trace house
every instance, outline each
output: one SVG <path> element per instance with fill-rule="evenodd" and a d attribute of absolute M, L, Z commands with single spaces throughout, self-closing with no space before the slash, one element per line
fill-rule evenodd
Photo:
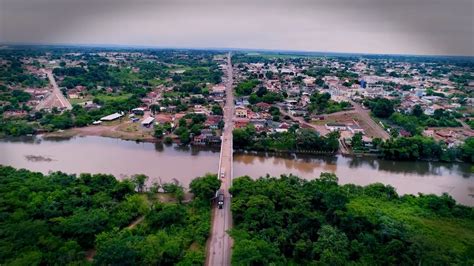
<path fill-rule="evenodd" d="M 213 86 L 210 92 L 211 95 L 219 97 L 223 97 L 225 94 L 225 89 L 226 89 L 224 85 L 220 84 L 221 85 L 217 85 Z"/>
<path fill-rule="evenodd" d="M 264 111 L 268 111 L 270 108 L 271 106 L 272 105 L 264 102 L 260 102 L 255 105 L 261 110 Z"/>
<path fill-rule="evenodd" d="M 201 135 L 194 136 L 193 139 L 193 145 L 206 145 L 206 140 L 205 142 L 206 137 L 205 136 L 201 134 Z"/>
<path fill-rule="evenodd" d="M 286 132 L 287 132 L 290 126 L 286 123 L 281 123 L 276 129 L 275 127 L 275 132 L 281 133 Z"/>
<path fill-rule="evenodd" d="M 308 112 L 304 110 L 290 110 L 288 113 L 292 116 L 303 116 L 307 115 Z"/>
<path fill-rule="evenodd" d="M 339 123 L 329 123 L 325 124 L 326 129 L 328 129 L 330 131 L 342 131 L 347 130 L 347 126 L 345 124 Z"/>
<path fill-rule="evenodd" d="M 266 126 L 266 120 L 264 119 L 253 119 L 249 121 L 251 122 L 250 123 L 254 125 L 254 126 L 257 131 L 261 131 L 265 130 Z"/>
<path fill-rule="evenodd" d="M 358 125 L 354 124 L 355 125 L 350 125 L 346 128 L 353 134 L 358 133 L 360 133 L 364 134 L 364 129 L 362 128 Z"/>
<path fill-rule="evenodd" d="M 101 118 L 100 120 L 103 121 L 113 121 L 117 119 L 122 117 L 123 115 L 123 113 L 116 113 L 109 115 Z"/>
<path fill-rule="evenodd" d="M 246 108 L 242 106 L 237 106 L 235 109 L 235 116 L 241 118 L 247 118 L 248 114 L 248 112 Z"/>
<path fill-rule="evenodd" d="M 399 132 L 399 134 L 403 137 L 410 137 L 412 134 L 409 132 L 403 129 L 402 128 Z"/>
<path fill-rule="evenodd" d="M 150 127 L 153 123 L 155 120 L 155 118 L 153 117 L 148 117 L 146 118 L 141 122 L 142 126 L 146 127 Z"/>
<path fill-rule="evenodd" d="M 136 115 L 143 115 L 145 111 L 145 109 L 144 108 L 138 107 L 139 108 L 135 108 L 131 110 L 132 113 Z"/>
<path fill-rule="evenodd" d="M 216 136 L 214 135 L 212 130 L 208 129 L 202 129 L 200 133 L 202 134 L 193 137 L 193 144 L 197 145 L 216 144 L 220 143 L 221 142 L 221 138 L 220 136 Z"/>
<path fill-rule="evenodd" d="M 249 123 L 249 119 L 245 118 L 237 118 L 235 119 L 234 120 L 234 124 L 235 128 L 242 128 L 246 127 Z"/>
<path fill-rule="evenodd" d="M 222 116 L 214 115 L 212 115 L 207 117 L 205 123 L 204 121 L 204 126 L 213 129 L 218 129 L 219 123 L 222 119 Z"/>

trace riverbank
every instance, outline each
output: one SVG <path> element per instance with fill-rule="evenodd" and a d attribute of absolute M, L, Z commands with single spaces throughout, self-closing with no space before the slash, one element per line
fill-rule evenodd
<path fill-rule="evenodd" d="M 95 136 L 85 136 L 66 139 L 54 139 L 32 138 L 0 140 L 0 164 L 46 173 L 53 171 L 60 171 L 71 174 L 77 174 L 85 172 L 111 174 L 121 179 L 141 173 L 150 177 L 150 184 L 177 181 L 186 188 L 193 176 L 201 176 L 207 173 L 218 173 L 219 149 L 212 149 L 208 147 L 169 145 L 158 143 L 139 142 Z M 249 153 L 241 154 L 237 151 L 233 157 L 233 172 L 235 177 L 246 175 L 256 178 L 269 174 L 273 176 L 293 174 L 309 180 L 316 178 L 323 172 L 331 172 L 337 175 L 341 184 L 349 184 L 366 185 L 374 183 L 381 183 L 395 187 L 398 193 L 404 194 L 433 193 L 439 195 L 446 192 L 463 204 L 474 206 L 474 186 L 469 164 L 413 161 L 391 161 L 370 157 L 347 157 L 340 155 L 302 155 L 280 154 L 278 155 Z"/>
<path fill-rule="evenodd" d="M 84 127 L 45 133 L 40 135 L 45 139 L 69 139 L 76 136 L 83 137 L 90 136 L 94 136 L 118 139 L 128 141 L 155 143 L 163 143 L 164 138 L 158 139 L 152 136 L 151 132 L 132 130 L 122 124 L 116 125 L 101 125 Z M 320 155 L 334 156 L 340 154 L 346 157 L 358 158 L 367 157 L 382 159 L 397 162 L 403 162 L 404 160 L 387 159 L 381 153 L 355 152 L 343 152 L 339 150 L 336 152 L 323 151 L 307 150 L 272 150 L 234 149 L 234 153 L 263 154 L 270 154 L 278 156 L 299 155 L 317 156 Z M 202 147 L 212 149 L 219 146 L 205 145 L 182 145 L 185 146 Z M 440 160 L 428 159 L 419 159 L 415 161 L 426 162 L 444 162 Z M 172 143 L 180 145 L 178 137 L 176 137 L 172 137 Z M 467 163 L 459 159 L 457 159 L 452 162 L 459 163 Z M 474 167 L 471 167 L 471 173 L 474 173 Z M 0 138 L 1 139 L 8 139 L 6 138 Z"/>
<path fill-rule="evenodd" d="M 127 123 L 125 124 L 99 125 L 76 128 L 67 129 L 67 130 L 51 132 L 43 134 L 43 138 L 70 138 L 76 136 L 98 136 L 103 137 L 114 138 L 124 140 L 147 142 L 155 143 L 161 141 L 152 136 L 152 133 L 150 129 L 146 130 L 139 130 L 137 124 Z"/>

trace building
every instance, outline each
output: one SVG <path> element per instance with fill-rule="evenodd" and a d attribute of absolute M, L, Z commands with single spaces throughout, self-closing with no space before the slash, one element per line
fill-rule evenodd
<path fill-rule="evenodd" d="M 353 125 L 351 125 L 347 126 L 347 129 L 353 134 L 357 133 L 361 133 L 364 134 L 364 129 L 359 126 L 355 124 Z"/>
<path fill-rule="evenodd" d="M 328 123 L 326 124 L 325 125 L 326 129 L 327 129 L 332 132 L 333 131 L 342 131 L 347 130 L 347 126 L 345 124 L 339 123 Z"/>
<path fill-rule="evenodd" d="M 155 120 L 155 118 L 153 117 L 148 117 L 146 118 L 141 122 L 142 126 L 146 127 L 150 127 L 153 123 Z"/>
<path fill-rule="evenodd" d="M 143 115 L 145 111 L 145 109 L 144 108 L 138 107 L 139 108 L 135 108 L 131 110 L 132 113 L 136 115 Z"/>
<path fill-rule="evenodd" d="M 122 117 L 123 115 L 123 113 L 116 113 L 109 115 L 101 118 L 100 120 L 103 121 L 113 121 L 117 119 Z"/>
<path fill-rule="evenodd" d="M 248 116 L 248 111 L 245 107 L 241 106 L 237 106 L 235 109 L 235 113 L 236 117 L 243 118 L 247 118 Z"/>

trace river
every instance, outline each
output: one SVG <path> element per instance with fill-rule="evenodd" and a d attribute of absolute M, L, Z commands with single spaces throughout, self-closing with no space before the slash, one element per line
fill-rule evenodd
<path fill-rule="evenodd" d="M 151 183 L 155 182 L 162 183 L 176 180 L 186 187 L 193 178 L 209 172 L 214 173 L 218 170 L 219 150 L 180 147 L 175 145 L 166 145 L 150 143 L 140 143 L 109 138 L 88 136 L 86 137 L 75 137 L 65 140 L 54 140 L 38 138 L 32 138 L 17 140 L 0 140 L 0 164 L 47 173 L 51 171 L 62 171 L 68 173 L 110 173 L 119 178 L 123 178 L 140 173 L 148 175 Z M 236 153 L 234 157 L 234 177 L 248 175 L 254 177 L 263 176 L 267 174 L 277 176 L 290 173 L 308 179 L 317 178 L 321 172 L 334 172 L 338 177 L 341 184 L 352 183 L 362 185 L 378 182 L 391 185 L 401 194 L 433 193 L 439 195 L 446 191 L 460 203 L 474 207 L 474 178 L 470 172 L 470 165 L 461 163 L 417 162 L 399 162 L 382 160 L 374 158 L 356 158 L 340 156 L 295 156 L 285 157 L 268 155 L 246 154 Z"/>

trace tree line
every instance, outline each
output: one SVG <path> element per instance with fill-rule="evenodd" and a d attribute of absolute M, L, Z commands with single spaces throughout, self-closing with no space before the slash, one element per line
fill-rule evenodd
<path fill-rule="evenodd" d="M 149 265 L 153 264 L 168 265 L 190 265 L 203 264 L 205 256 L 204 247 L 210 228 L 210 206 L 213 193 L 220 185 L 220 180 L 214 175 L 208 175 L 192 180 L 191 191 L 195 196 L 194 200 L 184 203 L 183 198 L 183 188 L 177 184 L 169 184 L 146 186 L 147 176 L 139 175 L 119 182 L 113 175 L 97 174 L 82 174 L 78 176 L 57 172 L 46 175 L 22 169 L 18 170 L 11 167 L 0 166 L 0 250 L 0 265 L 79 265 L 86 264 L 86 251 L 95 250 L 96 254 L 93 258 L 93 264 L 102 265 Z M 157 193 L 160 188 L 176 200 L 167 203 L 160 201 Z M 131 227 L 133 221 L 142 221 Z"/>
<path fill-rule="evenodd" d="M 244 128 L 238 128 L 233 131 L 233 141 L 236 148 L 249 150 L 264 151 L 281 151 L 285 152 L 292 151 L 312 151 L 334 153 L 339 149 L 339 132 L 332 132 L 325 136 L 320 136 L 318 132 L 310 129 L 300 129 L 296 126 L 291 127 L 287 132 L 276 132 L 271 134 L 264 132 L 258 133 L 253 125 L 250 124 Z"/>
<path fill-rule="evenodd" d="M 230 231 L 234 241 L 232 264 L 237 265 L 407 265 L 441 265 L 454 264 L 469 265 L 474 262 L 474 208 L 459 205 L 448 195 L 398 195 L 393 187 L 380 184 L 374 184 L 364 187 L 351 184 L 338 185 L 338 178 L 334 174 L 324 173 L 317 179 L 307 181 L 291 175 L 278 178 L 269 176 L 254 180 L 247 176 L 235 179 L 230 190 L 233 196 L 232 209 L 235 228 Z"/>

